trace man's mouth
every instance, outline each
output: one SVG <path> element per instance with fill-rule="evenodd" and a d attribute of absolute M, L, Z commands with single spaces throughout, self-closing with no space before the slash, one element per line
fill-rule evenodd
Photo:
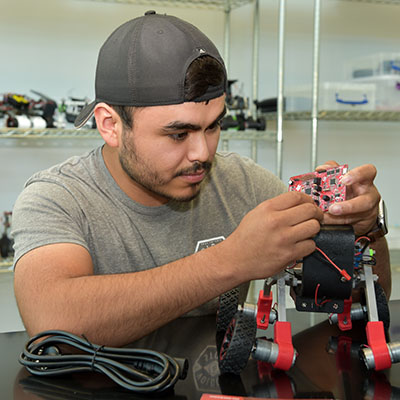
<path fill-rule="evenodd" d="M 211 168 L 211 163 L 209 162 L 202 162 L 204 163 L 197 162 L 189 168 L 185 170 L 179 171 L 181 172 L 177 175 L 186 181 L 192 183 L 198 183 L 202 181 L 206 175 L 207 173 Z"/>
<path fill-rule="evenodd" d="M 198 170 L 200 171 L 185 173 L 180 174 L 181 178 L 190 183 L 200 183 L 204 178 L 206 174 L 206 171 L 204 170 Z"/>

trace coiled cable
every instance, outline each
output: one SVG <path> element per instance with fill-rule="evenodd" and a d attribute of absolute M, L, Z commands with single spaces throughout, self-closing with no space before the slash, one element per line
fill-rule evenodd
<path fill-rule="evenodd" d="M 165 391 L 173 387 L 178 380 L 186 378 L 189 362 L 185 359 L 177 359 L 156 351 L 144 349 L 107 347 L 94 344 L 88 341 L 84 336 L 80 337 L 68 332 L 57 330 L 48 330 L 40 333 L 29 339 L 25 345 L 23 352 L 20 354 L 19 361 L 31 374 L 41 376 L 52 376 L 87 371 L 92 371 L 102 373 L 124 388 L 137 393 L 148 393 Z M 59 345 L 67 345 L 78 350 L 79 354 L 62 354 Z"/>

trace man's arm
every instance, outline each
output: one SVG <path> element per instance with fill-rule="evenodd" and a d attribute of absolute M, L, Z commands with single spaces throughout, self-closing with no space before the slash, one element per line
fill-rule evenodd
<path fill-rule="evenodd" d="M 301 258 L 315 251 L 315 242 L 311 239 L 319 230 L 323 212 L 316 207 L 310 197 L 301 193 L 289 192 L 262 203 L 246 215 L 237 228 L 225 241 L 187 257 L 154 269 L 126 274 L 94 275 L 92 261 L 88 251 L 79 245 L 63 243 L 43 246 L 29 252 L 20 258 L 15 267 L 15 293 L 22 318 L 30 335 L 48 329 L 63 329 L 80 335 L 84 334 L 94 343 L 117 346 L 127 344 L 240 284 L 255 279 L 262 279 L 276 274 L 294 260 Z"/>

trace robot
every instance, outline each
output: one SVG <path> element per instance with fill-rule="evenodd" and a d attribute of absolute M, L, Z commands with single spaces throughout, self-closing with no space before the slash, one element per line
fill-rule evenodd
<path fill-rule="evenodd" d="M 7 127 L 18 128 L 39 128 L 37 129 L 51 128 L 55 127 L 54 122 L 54 115 L 57 108 L 57 104 L 54 100 L 43 94 L 34 90 L 30 91 L 40 98 L 35 100 L 27 96 L 14 93 L 8 93 L 4 94 L 3 99 L 0 103 L 0 116 L 6 116 L 5 125 Z"/>
<path fill-rule="evenodd" d="M 387 342 L 386 337 L 390 322 L 390 315 L 385 294 L 371 268 L 375 263 L 375 253 L 370 247 L 370 238 L 365 236 L 356 239 L 352 226 L 344 225 L 324 225 L 314 239 L 318 248 L 310 255 L 288 267 L 277 276 L 265 280 L 256 305 L 248 303 L 239 304 L 239 287 L 221 295 L 217 321 L 217 342 L 219 353 L 219 366 L 222 374 L 227 373 L 240 374 L 245 367 L 249 358 L 269 363 L 277 370 L 287 371 L 294 365 L 298 354 L 292 343 L 291 324 L 286 318 L 286 285 L 294 292 L 296 310 L 300 312 L 320 312 L 328 314 L 330 323 L 337 324 L 341 331 L 352 330 L 352 320 L 367 320 L 366 333 L 368 345 L 359 347 L 360 355 L 367 368 L 378 371 L 389 368 L 392 364 L 400 361 L 400 342 Z M 315 203 L 325 212 L 331 203 L 345 200 L 346 188 L 341 182 L 341 177 L 349 170 L 347 164 L 326 170 L 292 177 L 289 182 L 289 190 L 304 192 L 312 197 Z M 270 325 L 274 325 L 274 341 L 257 336 L 257 330 L 266 330 Z M 352 291 L 357 288 L 363 295 L 359 303 L 352 303 Z M 276 287 L 276 295 L 275 304 L 272 292 L 272 287 Z"/>

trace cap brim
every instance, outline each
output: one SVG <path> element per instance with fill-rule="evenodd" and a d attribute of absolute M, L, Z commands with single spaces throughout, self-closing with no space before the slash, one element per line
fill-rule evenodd
<path fill-rule="evenodd" d="M 92 116 L 97 102 L 95 100 L 84 107 L 81 111 L 77 117 L 74 122 L 74 126 L 78 129 L 85 125 Z"/>

